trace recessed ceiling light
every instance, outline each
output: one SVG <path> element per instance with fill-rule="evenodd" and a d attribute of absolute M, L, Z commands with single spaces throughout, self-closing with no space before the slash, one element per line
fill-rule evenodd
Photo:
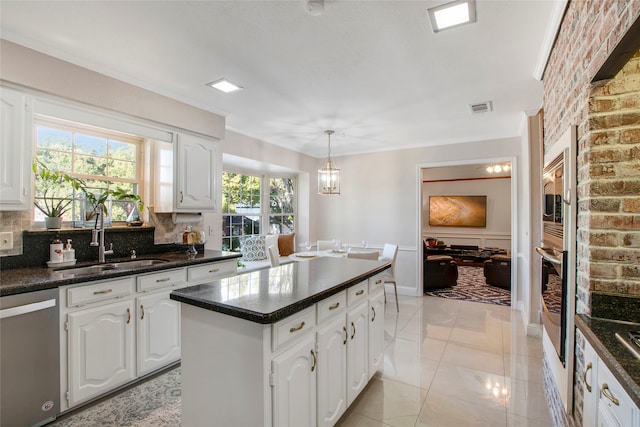
<path fill-rule="evenodd" d="M 476 21 L 475 0 L 459 0 L 429 9 L 428 12 L 432 27 L 434 32 L 438 32 L 442 30 L 474 22 Z"/>
<path fill-rule="evenodd" d="M 223 78 L 216 81 L 206 84 L 225 93 L 235 92 L 244 89 L 243 87 L 239 86 L 225 78 Z"/>

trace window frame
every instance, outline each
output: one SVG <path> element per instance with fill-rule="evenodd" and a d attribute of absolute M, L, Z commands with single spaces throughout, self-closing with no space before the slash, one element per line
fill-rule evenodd
<path fill-rule="evenodd" d="M 135 168 L 135 178 L 123 178 L 116 176 L 105 176 L 77 173 L 70 170 L 63 170 L 71 177 L 80 179 L 109 181 L 117 187 L 120 184 L 131 184 L 137 189 L 136 194 L 141 196 L 145 194 L 145 152 L 144 148 L 146 137 L 135 135 L 116 130 L 91 125 L 70 120 L 53 117 L 41 114 L 35 113 L 32 120 L 33 140 L 33 157 L 37 156 L 39 151 L 63 152 L 69 153 L 73 159 L 73 151 L 63 151 L 41 148 L 38 144 L 38 128 L 42 127 L 100 138 L 122 142 L 134 145 L 136 153 Z M 70 219 L 65 219 L 64 223 L 69 223 L 82 226 L 83 221 L 79 217 L 79 203 L 83 199 L 74 191 Z M 37 224 L 45 222 L 36 218 L 37 207 L 33 206 L 32 213 L 32 221 Z M 120 225 L 126 224 L 124 220 L 115 221 L 111 220 L 111 224 Z M 33 197 L 35 201 L 36 195 L 34 190 Z"/>
<path fill-rule="evenodd" d="M 293 213 L 289 214 L 274 214 L 278 216 L 290 215 L 293 216 L 294 233 L 298 226 L 298 219 L 297 215 L 298 207 L 298 176 L 294 174 L 271 174 L 223 167 L 222 174 L 227 173 L 255 177 L 260 179 L 260 199 L 259 230 L 257 234 L 243 234 L 237 237 L 265 235 L 269 234 L 270 224 L 270 218 L 272 217 L 270 199 L 270 179 L 286 178 L 293 180 L 294 191 L 293 195 L 294 199 L 293 208 Z M 222 230 L 221 243 L 221 247 L 224 248 L 225 239 L 229 239 L 232 245 L 231 239 L 237 236 L 225 236 L 224 223 L 224 218 L 228 216 L 248 216 L 241 213 L 231 214 L 221 210 Z M 240 252 L 241 248 L 239 245 L 235 251 L 232 246 L 224 250 Z M 222 205 L 224 205 L 224 196 L 223 194 L 224 188 L 222 183 L 221 188 Z M 222 182 L 225 182 L 223 177 Z M 265 231 L 265 224 L 267 229 Z"/>

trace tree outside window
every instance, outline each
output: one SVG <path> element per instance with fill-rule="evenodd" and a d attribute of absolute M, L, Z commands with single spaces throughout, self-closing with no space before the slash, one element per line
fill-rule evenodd
<path fill-rule="evenodd" d="M 73 123 L 42 118 L 36 122 L 37 157 L 48 169 L 65 173 L 72 177 L 82 179 L 87 187 L 94 194 L 100 194 L 109 189 L 120 189 L 129 194 L 138 194 L 141 187 L 139 147 L 142 142 L 142 138 Z M 111 201 L 111 221 L 126 221 L 136 208 L 136 202 L 120 201 Z M 67 221 L 83 222 L 81 216 L 84 209 L 84 201 L 81 194 L 72 194 L 69 190 L 66 194 L 62 188 L 60 194 L 73 199 L 73 208 L 62 218 Z M 46 188 L 36 181 L 35 200 L 42 199 Z M 43 214 L 38 210 L 34 210 L 34 220 L 39 221 L 43 220 Z"/>
<path fill-rule="evenodd" d="M 224 172 L 222 182 L 222 249 L 230 251 L 240 251 L 242 236 L 265 234 L 287 234 L 295 231 L 295 179 L 290 177 L 281 178 L 271 177 L 262 177 L 228 172 Z M 263 188 L 263 183 L 269 183 L 268 188 Z M 269 203 L 261 202 L 268 197 Z M 263 227 L 263 224 L 268 224 L 268 228 Z"/>

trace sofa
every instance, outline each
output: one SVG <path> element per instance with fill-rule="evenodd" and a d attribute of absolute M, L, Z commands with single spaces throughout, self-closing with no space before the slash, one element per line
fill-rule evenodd
<path fill-rule="evenodd" d="M 427 256 L 424 261 L 423 278 L 423 284 L 424 292 L 434 289 L 439 289 L 453 286 L 457 284 L 458 272 L 457 264 L 453 260 L 452 256 L 442 255 L 433 255 L 431 256 Z"/>

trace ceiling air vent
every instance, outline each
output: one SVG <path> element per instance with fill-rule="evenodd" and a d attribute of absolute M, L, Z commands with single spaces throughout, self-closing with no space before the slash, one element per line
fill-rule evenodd
<path fill-rule="evenodd" d="M 478 103 L 469 105 L 470 110 L 473 114 L 489 112 L 492 111 L 492 104 L 491 100 L 486 102 Z"/>

